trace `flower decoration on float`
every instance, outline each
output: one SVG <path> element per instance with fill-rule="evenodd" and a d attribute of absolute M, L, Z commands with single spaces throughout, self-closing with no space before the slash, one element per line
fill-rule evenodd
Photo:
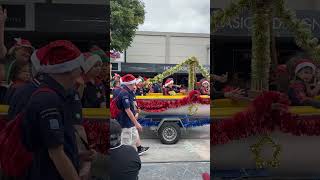
<path fill-rule="evenodd" d="M 281 151 L 281 147 L 278 143 L 277 145 L 270 136 L 263 136 L 258 142 L 250 147 L 250 148 L 252 152 L 253 153 L 257 168 L 266 168 L 271 167 L 276 168 L 280 166 L 279 156 L 280 156 Z M 262 148 L 262 147 L 267 144 L 271 145 L 274 151 L 272 156 L 272 160 L 270 160 L 268 161 L 263 159 L 261 154 Z"/>
<path fill-rule="evenodd" d="M 197 113 L 199 108 L 199 106 L 197 104 L 193 104 L 189 106 L 188 109 L 189 115 L 191 116 Z"/>
<path fill-rule="evenodd" d="M 181 71 L 184 66 L 188 66 L 189 82 L 189 88 L 194 86 L 196 82 L 196 77 L 195 75 L 196 71 L 196 67 L 204 77 L 209 80 L 210 79 L 210 75 L 208 71 L 201 65 L 196 57 L 190 57 L 181 63 L 167 70 L 151 79 L 150 78 L 150 82 L 155 83 L 161 82 L 166 78 L 169 76 L 170 76 L 177 72 Z"/>

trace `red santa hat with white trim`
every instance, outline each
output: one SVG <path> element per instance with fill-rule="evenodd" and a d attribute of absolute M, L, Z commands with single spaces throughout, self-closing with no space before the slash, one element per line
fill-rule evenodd
<path fill-rule="evenodd" d="M 167 87 L 169 85 L 174 83 L 174 80 L 172 78 L 168 78 L 165 82 L 164 86 Z"/>
<path fill-rule="evenodd" d="M 8 54 L 13 54 L 16 49 L 20 47 L 23 47 L 30 48 L 31 51 L 34 51 L 35 50 L 30 41 L 25 39 L 19 38 L 14 38 L 15 42 L 16 41 L 14 45 L 9 49 Z"/>
<path fill-rule="evenodd" d="M 84 63 L 84 57 L 80 50 L 71 42 L 66 40 L 58 40 L 52 42 L 45 46 L 35 51 L 34 52 L 31 57 L 31 60 L 35 68 L 39 69 L 39 72 L 46 73 L 58 74 L 61 73 L 70 72 L 78 68 L 83 67 Z"/>
<path fill-rule="evenodd" d="M 85 58 L 84 60 L 85 60 L 84 62 L 83 69 L 85 73 L 87 73 L 97 64 L 95 63 L 100 63 L 98 62 L 102 63 L 102 60 L 100 56 L 96 54 L 94 54 L 90 52 L 85 52 L 87 53 L 83 53 L 83 54 Z"/>
<path fill-rule="evenodd" d="M 207 84 L 210 85 L 209 81 L 205 79 L 203 79 L 199 82 L 201 82 L 201 85 Z"/>
<path fill-rule="evenodd" d="M 295 70 L 295 74 L 296 74 L 302 69 L 306 67 L 308 67 L 312 68 L 313 72 L 315 72 L 316 68 L 316 67 L 310 60 L 306 59 L 303 59 L 301 60 L 296 63 Z"/>
<path fill-rule="evenodd" d="M 131 74 L 128 74 L 124 75 L 122 78 L 121 76 L 120 83 L 124 85 L 129 85 L 136 84 L 136 80 L 137 81 L 135 77 Z"/>

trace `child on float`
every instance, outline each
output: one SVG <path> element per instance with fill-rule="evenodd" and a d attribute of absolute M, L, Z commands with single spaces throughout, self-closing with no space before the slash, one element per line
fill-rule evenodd
<path fill-rule="evenodd" d="M 300 59 L 296 64 L 294 70 L 294 75 L 293 79 L 289 85 L 288 96 L 293 106 L 313 106 L 319 108 L 320 108 L 320 101 L 314 100 L 310 93 L 311 93 L 310 85 L 314 79 L 315 75 L 316 66 L 310 60 L 306 59 Z"/>
<path fill-rule="evenodd" d="M 201 84 L 200 91 L 201 95 L 210 95 L 210 84 L 208 80 L 204 79 L 203 78 L 200 82 Z"/>
<path fill-rule="evenodd" d="M 246 99 L 246 97 L 244 95 L 245 91 L 243 89 L 237 88 L 227 92 L 219 91 L 218 91 L 214 88 L 214 84 L 212 83 L 210 85 L 211 92 L 212 91 L 210 96 L 211 100 L 219 99 L 223 99 L 226 98 L 238 101 Z M 211 75 L 211 79 L 213 82 L 214 78 L 213 75 L 212 77 Z"/>
<path fill-rule="evenodd" d="M 145 90 L 144 85 L 145 87 L 144 78 L 140 76 L 137 78 L 136 89 L 137 87 L 135 94 L 135 95 L 139 96 L 143 96 L 146 95 L 147 92 Z"/>
<path fill-rule="evenodd" d="M 119 74 L 115 73 L 115 74 L 112 78 L 111 85 L 111 89 L 118 88 L 119 88 L 121 83 L 120 82 L 121 76 Z"/>
<path fill-rule="evenodd" d="M 175 94 L 180 92 L 180 91 L 175 85 L 174 87 L 174 82 L 173 78 L 168 78 L 165 82 L 164 86 L 163 87 L 163 95 L 175 95 Z"/>
<path fill-rule="evenodd" d="M 313 82 L 309 84 L 306 84 L 307 92 L 310 97 L 314 97 L 318 95 L 319 95 L 320 91 L 320 71 L 319 67 L 317 67 L 315 72 L 315 76 Z"/>
<path fill-rule="evenodd" d="M 15 62 L 16 63 L 13 63 L 10 74 L 8 79 L 10 80 L 9 88 L 7 92 L 5 97 L 5 101 L 8 102 L 10 101 L 12 96 L 16 90 L 18 88 L 30 82 L 31 78 L 31 72 L 29 64 L 25 64 L 23 65 Z"/>

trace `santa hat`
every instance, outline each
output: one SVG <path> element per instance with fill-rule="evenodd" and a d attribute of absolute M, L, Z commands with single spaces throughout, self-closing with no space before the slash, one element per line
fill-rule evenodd
<path fill-rule="evenodd" d="M 108 55 L 100 48 L 98 47 L 94 47 L 90 49 L 91 53 L 98 55 L 99 55 L 103 63 L 108 62 L 110 62 Z"/>
<path fill-rule="evenodd" d="M 29 48 L 33 51 L 34 51 L 34 48 L 30 42 L 31 41 L 29 41 L 25 39 L 19 38 L 15 38 L 13 39 L 17 42 L 9 49 L 8 54 L 13 54 L 16 49 L 20 47 L 24 47 Z"/>
<path fill-rule="evenodd" d="M 207 84 L 210 85 L 209 81 L 205 79 L 202 79 L 201 81 L 201 85 Z"/>
<path fill-rule="evenodd" d="M 85 58 L 83 59 L 85 60 L 83 65 L 83 69 L 85 73 L 89 72 L 91 68 L 92 69 L 95 65 L 96 63 L 101 62 L 102 64 L 102 61 L 99 55 L 90 53 L 91 52 L 88 52 L 83 54 Z"/>
<path fill-rule="evenodd" d="M 136 78 L 131 74 L 127 74 L 125 75 L 120 79 L 120 83 L 124 85 L 129 85 L 137 83 L 136 82 Z"/>
<path fill-rule="evenodd" d="M 174 82 L 175 81 L 171 78 L 168 78 L 165 82 L 164 86 L 166 87 L 170 84 L 173 84 Z"/>
<path fill-rule="evenodd" d="M 75 69 L 78 68 L 82 67 L 84 63 L 84 57 L 82 53 L 80 51 L 74 44 L 69 41 L 65 40 L 58 40 L 53 42 L 52 42 L 45 46 L 37 50 L 32 54 L 31 59 L 32 62 L 36 69 L 39 69 L 40 72 L 47 73 L 61 73 L 70 72 Z"/>
<path fill-rule="evenodd" d="M 119 74 L 115 73 L 113 77 L 114 78 L 118 77 L 121 78 L 121 76 Z"/>
<path fill-rule="evenodd" d="M 296 64 L 295 69 L 295 74 L 296 74 L 302 69 L 306 67 L 308 67 L 312 68 L 313 72 L 315 71 L 316 67 L 311 61 L 306 59 L 303 59 L 301 60 Z"/>
<path fill-rule="evenodd" d="M 144 82 L 144 77 L 143 79 L 140 75 L 137 79 L 136 83 L 139 84 L 137 83 Z"/>

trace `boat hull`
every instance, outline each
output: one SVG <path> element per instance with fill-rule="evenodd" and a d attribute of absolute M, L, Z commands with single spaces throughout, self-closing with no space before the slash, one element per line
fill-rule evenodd
<path fill-rule="evenodd" d="M 301 177 L 320 176 L 319 166 L 320 168 L 320 142 L 318 136 L 294 136 L 290 134 L 286 134 L 281 132 L 274 132 L 270 135 L 276 143 L 281 145 L 280 162 L 280 167 L 276 168 L 267 168 L 268 171 L 271 176 L 280 176 Z M 250 145 L 256 144 L 259 140 L 260 136 L 255 136 L 244 139 L 231 141 L 232 142 L 222 145 L 216 145 L 212 147 L 211 154 L 213 167 L 219 170 L 242 169 L 252 169 L 256 168 L 253 154 L 250 149 Z M 273 152 L 271 146 L 266 145 L 261 149 L 265 149 L 261 152 L 261 156 L 271 160 Z"/>

